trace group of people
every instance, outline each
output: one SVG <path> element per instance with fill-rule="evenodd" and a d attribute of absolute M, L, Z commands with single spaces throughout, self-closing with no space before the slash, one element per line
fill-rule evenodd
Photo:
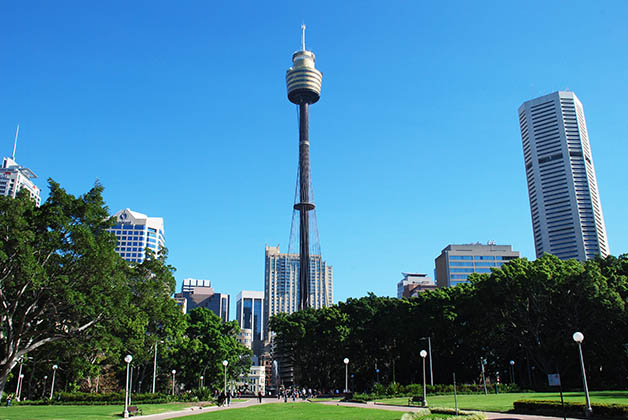
<path fill-rule="evenodd" d="M 293 388 L 283 389 L 283 388 L 277 393 L 277 397 L 279 400 L 283 399 L 286 403 L 290 397 L 294 402 L 300 398 L 305 401 L 307 398 L 311 398 L 315 395 L 315 391 L 311 389 L 307 389 L 303 388 L 300 390 L 297 388 Z"/>

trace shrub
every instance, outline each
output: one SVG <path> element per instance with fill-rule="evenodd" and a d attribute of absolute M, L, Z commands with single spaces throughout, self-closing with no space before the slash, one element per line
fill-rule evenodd
<path fill-rule="evenodd" d="M 557 401 L 531 400 L 520 400 L 513 403 L 515 412 L 523 414 L 527 414 L 562 415 L 562 407 L 561 402 Z M 618 404 L 592 403 L 591 406 L 595 417 L 618 418 L 628 418 L 628 405 Z M 564 402 L 565 415 L 580 416 L 584 414 L 586 407 L 584 403 Z"/>

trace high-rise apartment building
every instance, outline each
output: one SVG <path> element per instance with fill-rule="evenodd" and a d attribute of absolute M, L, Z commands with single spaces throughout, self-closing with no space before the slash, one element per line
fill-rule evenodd
<path fill-rule="evenodd" d="M 116 251 L 124 260 L 131 262 L 142 262 L 146 256 L 145 249 L 149 248 L 156 254 L 165 247 L 164 226 L 163 218 L 159 217 L 149 217 L 144 214 L 126 209 L 119 211 L 113 216 L 117 223 L 108 230 L 115 234 L 118 240 Z"/>
<path fill-rule="evenodd" d="M 196 308 L 201 307 L 208 309 L 215 313 L 221 320 L 225 322 L 229 321 L 230 297 L 228 294 L 220 293 L 215 292 L 211 285 L 211 280 L 187 278 L 182 281 L 181 293 L 175 293 L 175 300 L 186 300 L 186 313 Z"/>
<path fill-rule="evenodd" d="M 18 164 L 15 160 L 15 154 L 17 143 L 19 129 L 19 125 L 16 131 L 12 156 L 3 158 L 2 166 L 0 169 L 0 195 L 9 196 L 15 198 L 17 194 L 20 190 L 25 189 L 29 192 L 30 196 L 35 202 L 37 207 L 41 204 L 40 192 L 38 188 L 31 180 L 38 177 L 31 170 Z"/>
<path fill-rule="evenodd" d="M 468 282 L 467 278 L 472 273 L 490 273 L 492 268 L 499 268 L 510 260 L 519 258 L 520 254 L 516 251 L 512 251 L 512 245 L 497 245 L 490 242 L 486 245 L 478 243 L 473 244 L 449 245 L 443 249 L 441 253 L 435 260 L 437 283 L 438 287 L 448 287 Z"/>
<path fill-rule="evenodd" d="M 581 261 L 592 258 L 598 254 L 604 257 L 610 254 L 586 124 L 582 104 L 573 92 L 560 91 L 525 102 L 519 109 L 519 116 L 536 254 L 537 258 L 548 252 L 562 259 L 576 258 Z"/>
<path fill-rule="evenodd" d="M 264 338 L 263 330 L 263 324 L 264 318 L 263 314 L 264 310 L 264 292 L 258 291 L 247 291 L 243 290 L 237 295 L 236 302 L 236 318 L 241 329 L 247 329 L 252 331 L 252 338 L 253 342 L 257 341 L 261 342 Z"/>
<path fill-rule="evenodd" d="M 265 246 L 265 291 L 264 331 L 268 334 L 268 321 L 273 315 L 284 312 L 291 313 L 298 310 L 299 294 L 298 284 L 300 260 L 299 254 L 282 254 L 279 247 Z M 309 300 L 311 307 L 316 309 L 332 305 L 333 299 L 333 267 L 324 262 L 320 255 L 310 255 L 309 274 Z"/>

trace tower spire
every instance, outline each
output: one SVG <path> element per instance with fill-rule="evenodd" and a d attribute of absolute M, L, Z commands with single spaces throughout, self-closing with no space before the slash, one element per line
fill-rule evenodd
<path fill-rule="evenodd" d="M 301 25 L 302 33 L 302 51 L 306 51 L 305 42 L 305 34 L 306 26 L 304 23 Z"/>
<path fill-rule="evenodd" d="M 16 130 L 15 138 L 14 141 L 14 145 L 12 155 L 12 160 L 15 160 L 15 155 L 17 142 L 18 138 L 19 129 L 19 125 L 18 123 Z"/>

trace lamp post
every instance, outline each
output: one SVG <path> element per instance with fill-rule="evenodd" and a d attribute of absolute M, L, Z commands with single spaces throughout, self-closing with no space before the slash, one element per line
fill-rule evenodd
<path fill-rule="evenodd" d="M 511 384 L 513 384 L 515 383 L 514 372 L 514 368 L 515 362 L 514 360 L 510 360 L 509 364 L 510 364 L 511 382 Z"/>
<path fill-rule="evenodd" d="M 20 374 L 18 378 L 18 392 L 16 395 L 17 402 L 18 401 L 20 401 L 21 395 L 21 391 L 23 386 L 23 382 L 24 374 Z"/>
<path fill-rule="evenodd" d="M 430 368 L 430 385 L 434 386 L 433 377 L 433 366 L 432 359 L 431 342 L 431 338 L 432 337 L 428 336 L 426 337 L 422 337 L 421 340 L 427 340 L 428 344 L 429 366 Z"/>
<path fill-rule="evenodd" d="M 45 392 L 45 389 L 47 384 L 47 380 L 48 376 L 46 374 L 44 377 L 44 383 L 42 389 L 41 399 L 43 400 Z"/>
<path fill-rule="evenodd" d="M 133 358 L 131 355 L 126 355 L 124 359 L 127 365 L 126 374 L 125 395 L 125 405 L 123 413 L 123 418 L 128 418 L 129 416 L 128 406 L 129 400 L 129 376 L 130 364 Z"/>
<path fill-rule="evenodd" d="M 224 368 L 224 394 L 226 398 L 227 392 L 227 370 L 228 362 L 227 360 L 223 360 L 222 364 Z"/>
<path fill-rule="evenodd" d="M 485 374 L 485 366 L 487 362 L 485 358 L 481 358 L 481 371 L 483 383 L 483 386 L 485 395 L 487 395 L 486 379 Z"/>
<path fill-rule="evenodd" d="M 15 392 L 16 400 L 19 401 L 20 381 L 21 383 L 20 378 L 22 377 L 23 359 L 21 356 L 19 359 L 19 365 L 18 379 Z"/>
<path fill-rule="evenodd" d="M 425 364 L 425 360 L 427 356 L 427 352 L 424 350 L 420 350 L 420 355 L 422 359 L 423 375 L 423 394 L 424 406 L 428 406 L 426 394 L 426 377 Z"/>
<path fill-rule="evenodd" d="M 171 372 L 172 376 L 172 394 L 174 397 L 175 391 L 175 379 L 176 371 L 174 368 Z"/>
<path fill-rule="evenodd" d="M 153 395 L 155 392 L 156 384 L 156 380 L 157 360 L 157 349 L 158 341 L 163 344 L 164 342 L 163 340 L 159 340 L 155 342 L 154 347 L 154 354 L 153 375 L 152 391 Z"/>
<path fill-rule="evenodd" d="M 200 377 L 200 387 L 203 388 L 203 383 L 204 377 L 202 374 Z"/>
<path fill-rule="evenodd" d="M 348 369 L 349 359 L 345 357 L 343 361 L 345 365 L 345 388 L 344 392 L 347 393 L 348 391 Z"/>
<path fill-rule="evenodd" d="M 57 368 L 58 370 L 58 364 L 57 366 L 56 364 L 52 366 L 53 372 L 52 382 L 51 384 L 50 399 L 54 398 L 53 397 L 54 388 L 56 373 Z"/>
<path fill-rule="evenodd" d="M 583 383 L 584 387 L 586 404 L 585 413 L 587 417 L 592 417 L 592 410 L 590 402 L 589 394 L 583 357 L 581 346 L 584 336 L 581 332 L 575 332 L 572 337 L 574 341 L 578 344 L 579 353 Z"/>

